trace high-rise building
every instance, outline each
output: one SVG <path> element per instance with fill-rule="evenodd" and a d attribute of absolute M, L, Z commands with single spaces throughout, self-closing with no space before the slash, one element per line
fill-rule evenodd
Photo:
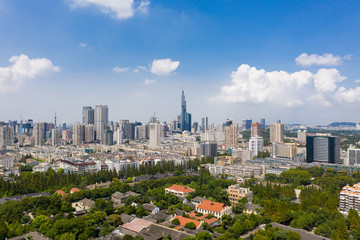
<path fill-rule="evenodd" d="M 284 141 L 284 125 L 280 123 L 272 123 L 270 126 L 270 142 L 273 143 L 283 143 Z"/>
<path fill-rule="evenodd" d="M 90 124 L 94 124 L 94 108 L 93 110 L 91 106 L 84 106 L 83 108 L 82 119 L 82 123 L 86 125 Z"/>
<path fill-rule="evenodd" d="M 340 157 L 340 138 L 336 136 L 322 135 L 317 135 L 313 136 L 306 136 L 306 154 L 308 163 L 315 162 L 342 164 Z"/>
<path fill-rule="evenodd" d="M 197 132 L 198 130 L 198 122 L 193 122 L 192 129 L 194 129 L 194 132 Z"/>
<path fill-rule="evenodd" d="M 256 156 L 260 153 L 258 152 L 263 152 L 263 138 L 258 136 L 253 136 L 255 137 L 251 137 L 249 141 L 249 149 L 252 153 L 253 156 Z"/>
<path fill-rule="evenodd" d="M 229 147 L 234 147 L 238 145 L 238 124 L 234 123 L 233 124 L 233 119 L 227 119 L 225 126 L 225 145 L 226 149 L 231 148 Z"/>
<path fill-rule="evenodd" d="M 73 127 L 73 144 L 76 145 L 82 145 L 84 143 L 85 139 L 85 125 L 83 124 L 75 124 Z"/>
<path fill-rule="evenodd" d="M 45 141 L 46 128 L 46 124 L 47 123 L 41 122 L 34 124 L 33 135 L 35 139 L 35 145 L 38 146 L 44 145 Z"/>
<path fill-rule="evenodd" d="M 157 148 L 160 144 L 160 125 L 158 119 L 153 123 L 149 123 L 149 147 L 152 148 Z"/>
<path fill-rule="evenodd" d="M 347 161 L 346 165 L 353 166 L 360 166 L 360 149 L 353 149 L 349 148 L 347 151 Z"/>
<path fill-rule="evenodd" d="M 113 130 L 109 130 L 109 129 L 105 131 L 105 145 L 109 145 L 109 146 L 113 145 L 113 137 L 114 133 Z"/>
<path fill-rule="evenodd" d="M 305 130 L 301 131 L 303 130 L 298 130 L 297 135 L 297 141 L 301 143 L 306 143 L 306 139 L 307 131 Z"/>
<path fill-rule="evenodd" d="M 202 132 L 207 132 L 209 130 L 208 117 L 204 117 L 203 119 L 202 117 L 202 130 L 201 128 Z"/>
<path fill-rule="evenodd" d="M 95 119 L 94 117 L 95 122 L 95 126 L 96 140 L 101 140 L 99 141 L 104 142 L 105 134 L 106 127 L 108 122 L 108 116 L 109 112 L 108 107 L 107 105 L 97 105 L 95 108 Z"/>
<path fill-rule="evenodd" d="M 260 123 L 259 122 L 255 122 L 251 124 L 251 137 L 260 136 L 262 136 L 262 132 Z"/>
<path fill-rule="evenodd" d="M 14 142 L 14 129 L 12 127 L 4 125 L 6 126 L 0 126 L 0 150 L 5 149 L 6 149 L 6 146 L 9 146 L 13 144 Z"/>
<path fill-rule="evenodd" d="M 93 142 L 95 138 L 94 136 L 95 134 L 94 135 L 95 131 L 95 128 L 93 124 L 87 124 L 89 125 L 85 125 L 85 142 Z"/>
<path fill-rule="evenodd" d="M 252 120 L 250 119 L 243 119 L 242 121 L 241 128 L 244 130 L 250 130 L 251 128 Z"/>
<path fill-rule="evenodd" d="M 185 98 L 184 91 L 182 91 L 181 100 L 181 104 L 180 121 L 180 128 L 182 131 L 186 131 L 184 130 L 191 132 L 191 114 L 187 112 L 186 107 L 186 102 Z"/>
<path fill-rule="evenodd" d="M 265 117 L 264 119 L 263 117 L 260 121 L 261 125 L 261 128 L 265 129 L 266 127 Z"/>
<path fill-rule="evenodd" d="M 61 131 L 57 128 L 55 128 L 51 130 L 51 137 L 52 145 L 60 145 L 61 143 Z"/>
<path fill-rule="evenodd" d="M 217 155 L 217 142 L 212 142 L 206 141 L 208 142 L 201 142 L 200 145 L 200 155 L 206 157 L 216 157 Z"/>

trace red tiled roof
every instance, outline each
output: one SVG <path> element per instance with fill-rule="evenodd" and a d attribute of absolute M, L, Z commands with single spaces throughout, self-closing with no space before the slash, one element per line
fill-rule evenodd
<path fill-rule="evenodd" d="M 197 213 L 193 212 L 189 214 L 190 218 L 195 218 L 195 219 L 200 221 L 203 220 L 206 222 L 211 225 L 212 224 L 220 220 L 218 220 L 218 219 L 214 217 L 209 219 L 205 218 L 209 215 L 207 214 L 200 216 L 196 216 L 196 214 Z"/>
<path fill-rule="evenodd" d="M 74 188 L 70 189 L 70 191 L 71 193 L 78 192 L 81 190 L 77 188 Z"/>
<path fill-rule="evenodd" d="M 168 188 L 166 189 L 168 189 L 180 192 L 187 193 L 194 192 L 195 190 L 191 188 L 184 186 L 174 184 L 174 185 Z"/>
<path fill-rule="evenodd" d="M 208 200 L 204 200 L 202 203 L 197 206 L 197 208 L 209 211 L 218 212 L 216 213 L 221 213 L 222 210 L 226 208 L 225 204 L 217 202 L 215 202 Z"/>
<path fill-rule="evenodd" d="M 63 190 L 58 190 L 54 193 L 56 193 L 62 196 L 63 197 L 67 195 Z"/>
<path fill-rule="evenodd" d="M 183 226 L 180 228 L 182 228 L 188 223 L 193 222 L 195 225 L 197 229 L 198 227 L 201 223 L 200 221 L 195 220 L 188 218 L 180 216 L 177 216 L 173 219 L 178 219 L 180 222 L 180 226 Z"/>

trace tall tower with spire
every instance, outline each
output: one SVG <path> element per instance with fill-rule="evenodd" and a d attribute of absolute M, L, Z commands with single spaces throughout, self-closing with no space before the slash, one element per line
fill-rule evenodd
<path fill-rule="evenodd" d="M 56 129 L 57 126 L 57 118 L 56 111 L 54 117 L 54 123 Z"/>
<path fill-rule="evenodd" d="M 190 132 L 191 130 L 191 114 L 187 112 L 186 107 L 186 102 L 184 92 L 184 90 L 182 90 L 181 101 L 181 107 L 180 118 L 181 122 L 180 127 L 181 125 L 181 130 L 183 131 L 185 130 Z"/>

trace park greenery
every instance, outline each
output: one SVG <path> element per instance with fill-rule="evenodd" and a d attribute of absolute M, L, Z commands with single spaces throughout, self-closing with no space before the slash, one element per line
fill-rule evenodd
<path fill-rule="evenodd" d="M 214 178 L 200 165 L 214 161 L 212 158 L 191 160 L 186 166 L 175 166 L 171 163 L 164 163 L 153 166 L 142 166 L 138 169 L 132 168 L 124 169 L 120 172 L 110 171 L 77 174 L 60 171 L 56 172 L 51 169 L 44 173 L 32 173 L 28 171 L 24 171 L 12 181 L 6 181 L 0 178 L 0 193 L 2 197 L 20 194 L 45 191 L 52 193 L 61 188 L 67 192 L 73 187 L 79 187 L 81 191 L 61 197 L 58 193 L 48 197 L 24 198 L 19 201 L 7 201 L 0 205 L 0 239 L 15 237 L 31 231 L 37 231 L 55 240 L 68 239 L 88 239 L 107 235 L 122 223 L 121 214 L 133 214 L 140 218 L 149 215 L 141 205 L 151 201 L 162 210 L 167 210 L 169 214 L 174 214 L 178 210 L 182 210 L 187 218 L 194 207 L 186 205 L 177 197 L 171 194 L 165 194 L 165 188 L 175 184 L 184 185 L 196 190 L 187 196 L 187 200 L 200 196 L 229 205 L 226 189 L 235 182 L 224 175 Z M 260 206 L 259 214 L 244 215 L 243 211 L 247 200 L 243 199 L 233 207 L 234 216 L 224 215 L 216 226 L 211 226 L 205 222 L 201 227 L 207 231 L 196 234 L 194 240 L 211 239 L 212 234 L 221 234 L 216 239 L 240 239 L 244 234 L 265 224 L 264 230 L 259 230 L 249 238 L 255 240 L 278 239 L 300 239 L 296 232 L 286 231 L 270 226 L 271 221 L 295 228 L 311 231 L 318 235 L 337 240 L 360 239 L 360 218 L 357 212 L 352 209 L 346 217 L 338 211 L 339 192 L 344 185 L 352 185 L 360 181 L 360 173 L 337 172 L 331 169 L 325 170 L 319 167 L 307 168 L 299 168 L 284 171 L 281 175 L 268 174 L 263 182 L 253 178 L 247 179 L 241 186 L 250 188 L 253 192 L 253 202 Z M 90 199 L 95 202 L 95 207 L 84 215 L 79 217 L 74 216 L 72 204 L 85 198 Z M 111 195 L 117 191 L 123 193 L 132 191 L 141 195 L 128 197 L 124 206 L 115 208 L 111 200 Z M 167 173 L 172 172 L 173 176 L 162 179 L 137 182 L 132 182 L 134 176 L 158 173 Z M 87 184 L 112 181 L 108 188 L 86 189 Z M 297 202 L 295 189 L 302 191 Z M 197 174 L 187 174 L 190 170 L 197 171 Z M 190 223 L 186 228 L 194 229 Z M 180 224 L 174 220 L 172 224 Z"/>

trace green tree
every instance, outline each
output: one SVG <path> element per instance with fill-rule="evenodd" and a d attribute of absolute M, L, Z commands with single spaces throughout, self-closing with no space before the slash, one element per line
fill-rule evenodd
<path fill-rule="evenodd" d="M 185 227 L 189 229 L 196 229 L 196 225 L 192 222 L 189 222 L 185 224 Z"/>
<path fill-rule="evenodd" d="M 63 233 L 59 239 L 60 240 L 76 240 L 76 235 L 73 233 L 64 233 L 64 235 Z"/>
<path fill-rule="evenodd" d="M 175 218 L 170 222 L 175 225 L 180 225 L 180 222 L 178 218 Z"/>

